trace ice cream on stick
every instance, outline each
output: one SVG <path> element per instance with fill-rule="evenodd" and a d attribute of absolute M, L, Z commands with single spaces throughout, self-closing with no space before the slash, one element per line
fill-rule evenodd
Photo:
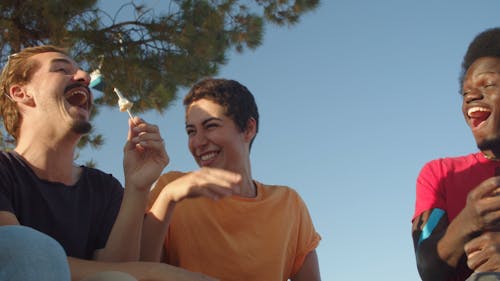
<path fill-rule="evenodd" d="M 99 69 L 97 69 L 90 73 L 90 78 L 91 78 L 90 82 L 89 87 L 92 88 L 102 91 L 104 88 L 104 82 L 103 77 Z"/>
<path fill-rule="evenodd" d="M 131 107 L 132 109 L 133 103 L 131 102 L 126 98 L 123 95 L 117 88 L 113 88 L 114 92 L 117 94 L 118 98 L 118 105 L 121 112 L 125 112 L 126 111 L 129 115 L 132 120 L 134 118 L 130 112 Z"/>

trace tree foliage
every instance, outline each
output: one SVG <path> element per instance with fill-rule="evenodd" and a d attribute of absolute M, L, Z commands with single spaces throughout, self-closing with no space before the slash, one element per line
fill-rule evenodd
<path fill-rule="evenodd" d="M 4 64 L 8 55 L 28 46 L 44 44 L 52 44 L 68 48 L 71 54 L 86 70 L 91 71 L 99 68 L 104 77 L 103 95 L 95 100 L 94 117 L 101 106 L 115 106 L 117 101 L 112 89 L 116 84 L 134 104 L 133 111 L 140 112 L 155 110 L 162 113 L 175 98 L 179 88 L 188 86 L 203 77 L 216 75 L 220 66 L 226 64 L 228 52 L 233 49 L 241 53 L 246 49 L 254 49 L 261 45 L 266 22 L 284 26 L 296 24 L 303 13 L 316 9 L 319 5 L 319 0 L 258 0 L 248 1 L 226 0 L 179 0 L 163 1 L 161 6 L 150 7 L 132 1 L 124 4 L 114 14 L 100 9 L 97 0 L 1 0 L 0 5 L 0 64 Z M 92 134 L 82 139 L 80 147 L 90 144 L 98 147 L 103 141 L 102 136 Z M 122 20 L 124 11 L 133 12 L 133 17 Z M 0 143 L 5 147 L 8 142 L 4 132 Z"/>

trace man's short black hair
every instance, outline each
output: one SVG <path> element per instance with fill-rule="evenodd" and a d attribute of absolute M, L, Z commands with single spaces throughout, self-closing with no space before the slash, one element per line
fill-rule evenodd
<path fill-rule="evenodd" d="M 460 87 L 462 87 L 465 78 L 465 74 L 471 65 L 478 59 L 484 57 L 500 57 L 500 27 L 494 27 L 486 30 L 478 34 L 470 44 L 465 55 L 463 59 L 460 77 Z"/>

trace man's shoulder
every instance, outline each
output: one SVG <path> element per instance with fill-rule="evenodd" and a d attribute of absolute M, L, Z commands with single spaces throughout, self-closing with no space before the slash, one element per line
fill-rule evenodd
<path fill-rule="evenodd" d="M 99 169 L 86 166 L 80 166 L 83 170 L 83 174 L 87 182 L 90 182 L 94 184 L 105 184 L 106 186 L 117 187 L 122 187 L 121 184 L 117 178 L 116 178 L 111 174 L 103 171 Z"/>
<path fill-rule="evenodd" d="M 0 161 L 4 162 L 7 161 L 11 162 L 9 161 L 17 160 L 18 158 L 17 154 L 13 151 L 10 151 L 0 150 Z"/>
<path fill-rule="evenodd" d="M 481 162 L 485 158 L 478 152 L 474 153 L 472 153 L 465 155 L 457 156 L 443 157 L 434 159 L 426 163 L 425 166 L 439 166 L 453 168 L 464 166 L 469 166 L 473 164 Z"/>
<path fill-rule="evenodd" d="M 13 151 L 8 151 L 0 150 L 0 168 L 3 170 L 12 170 L 10 169 L 18 170 L 22 167 L 28 167 L 28 165 L 23 158 Z"/>

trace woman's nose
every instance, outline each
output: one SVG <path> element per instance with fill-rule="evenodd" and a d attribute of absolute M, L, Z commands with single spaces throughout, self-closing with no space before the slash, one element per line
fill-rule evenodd
<path fill-rule="evenodd" d="M 192 138 L 192 142 L 194 146 L 194 147 L 198 147 L 203 146 L 207 143 L 207 139 L 205 135 L 201 132 L 197 132 Z"/>

